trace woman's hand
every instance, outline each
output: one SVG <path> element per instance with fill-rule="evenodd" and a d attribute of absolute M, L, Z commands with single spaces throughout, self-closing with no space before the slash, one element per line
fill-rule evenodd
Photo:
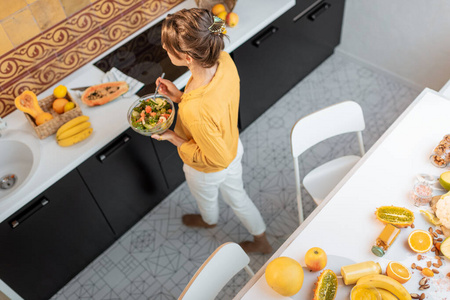
<path fill-rule="evenodd" d="M 160 82 L 159 93 L 160 93 L 169 97 L 173 102 L 178 103 L 180 102 L 183 92 L 182 92 L 169 80 L 159 77 L 156 81 L 156 85 L 157 87 Z"/>
<path fill-rule="evenodd" d="M 160 135 L 156 134 L 155 134 L 150 137 L 156 140 L 161 141 L 165 140 L 169 141 L 173 144 L 178 147 L 182 145 L 182 144 L 187 141 L 178 136 L 175 132 L 171 130 L 168 130 L 166 131 Z"/>

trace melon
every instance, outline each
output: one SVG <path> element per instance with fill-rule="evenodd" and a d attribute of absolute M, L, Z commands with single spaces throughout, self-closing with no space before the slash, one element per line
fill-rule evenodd
<path fill-rule="evenodd" d="M 116 82 L 111 82 L 95 85 L 90 87 L 84 91 L 81 98 L 82 102 L 88 106 L 97 106 L 105 104 L 112 101 L 127 92 L 129 88 L 128 84 L 124 81 L 118 81 Z"/>
<path fill-rule="evenodd" d="M 407 227 L 413 224 L 415 218 L 413 212 L 408 209 L 402 207 L 390 206 L 381 206 L 376 210 L 375 214 L 377 219 L 386 224 L 388 223 L 400 228 Z"/>
<path fill-rule="evenodd" d="M 316 283 L 315 282 L 314 296 L 313 300 L 334 300 L 337 294 L 338 284 L 337 276 L 331 269 L 325 269 L 319 276 Z"/>

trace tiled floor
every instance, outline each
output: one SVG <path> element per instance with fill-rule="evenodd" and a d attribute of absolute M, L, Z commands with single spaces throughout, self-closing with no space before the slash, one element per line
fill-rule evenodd
<path fill-rule="evenodd" d="M 365 114 L 366 128 L 363 135 L 367 151 L 406 107 L 415 99 L 419 92 L 343 57 L 335 53 L 295 87 L 247 129 L 241 136 L 246 151 L 243 158 L 245 187 L 262 214 L 267 224 L 267 236 L 276 250 L 298 225 L 293 168 L 289 145 L 290 128 L 299 118 L 326 106 L 349 99 L 360 103 Z M 195 230 L 184 227 L 181 223 L 181 215 L 198 211 L 195 202 L 184 183 L 54 296 L 52 300 L 73 299 L 176 299 L 197 269 L 216 247 L 227 241 L 241 241 L 251 237 L 231 210 L 221 200 L 221 214 L 218 226 L 212 229 Z M 312 151 L 305 153 L 300 171 L 304 172 L 340 153 L 358 153 L 356 135 L 341 136 L 320 144 Z M 220 294 L 220 299 L 231 299 L 242 287 L 248 279 L 243 270 L 230 281 Z M 251 255 L 251 267 L 256 271 L 263 265 L 270 255 Z M 312 200 L 305 192 L 303 197 L 305 217 L 316 207 Z"/>

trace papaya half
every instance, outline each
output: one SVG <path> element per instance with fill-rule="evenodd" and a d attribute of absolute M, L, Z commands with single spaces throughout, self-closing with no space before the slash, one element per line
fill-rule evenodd
<path fill-rule="evenodd" d="M 82 102 L 88 106 L 97 106 L 105 104 L 117 98 L 128 91 L 129 87 L 125 81 L 119 81 L 115 82 L 111 82 L 95 85 L 90 87 L 84 91 L 81 98 Z"/>
<path fill-rule="evenodd" d="M 15 104 L 16 108 L 30 115 L 34 118 L 36 119 L 36 117 L 44 112 L 39 105 L 36 94 L 29 90 L 27 90 L 23 92 L 19 96 L 15 98 Z"/>

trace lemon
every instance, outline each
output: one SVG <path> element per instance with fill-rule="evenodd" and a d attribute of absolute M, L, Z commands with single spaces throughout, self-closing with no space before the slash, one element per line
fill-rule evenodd
<path fill-rule="evenodd" d="M 439 218 L 438 218 L 432 213 L 428 211 L 424 210 L 420 210 L 421 213 L 426 216 L 427 220 L 428 221 L 434 225 L 441 225 Z"/>
<path fill-rule="evenodd" d="M 224 21 L 225 21 L 227 16 L 227 12 L 225 11 L 220 12 L 217 16 L 218 17 Z"/>
<path fill-rule="evenodd" d="M 65 104 L 64 108 L 64 112 L 66 112 L 72 110 L 75 106 L 76 105 L 72 102 L 69 102 Z"/>
<path fill-rule="evenodd" d="M 64 85 L 59 85 L 54 89 L 53 94 L 55 97 L 56 98 L 64 98 L 66 96 L 67 92 L 67 87 L 63 86 Z"/>

